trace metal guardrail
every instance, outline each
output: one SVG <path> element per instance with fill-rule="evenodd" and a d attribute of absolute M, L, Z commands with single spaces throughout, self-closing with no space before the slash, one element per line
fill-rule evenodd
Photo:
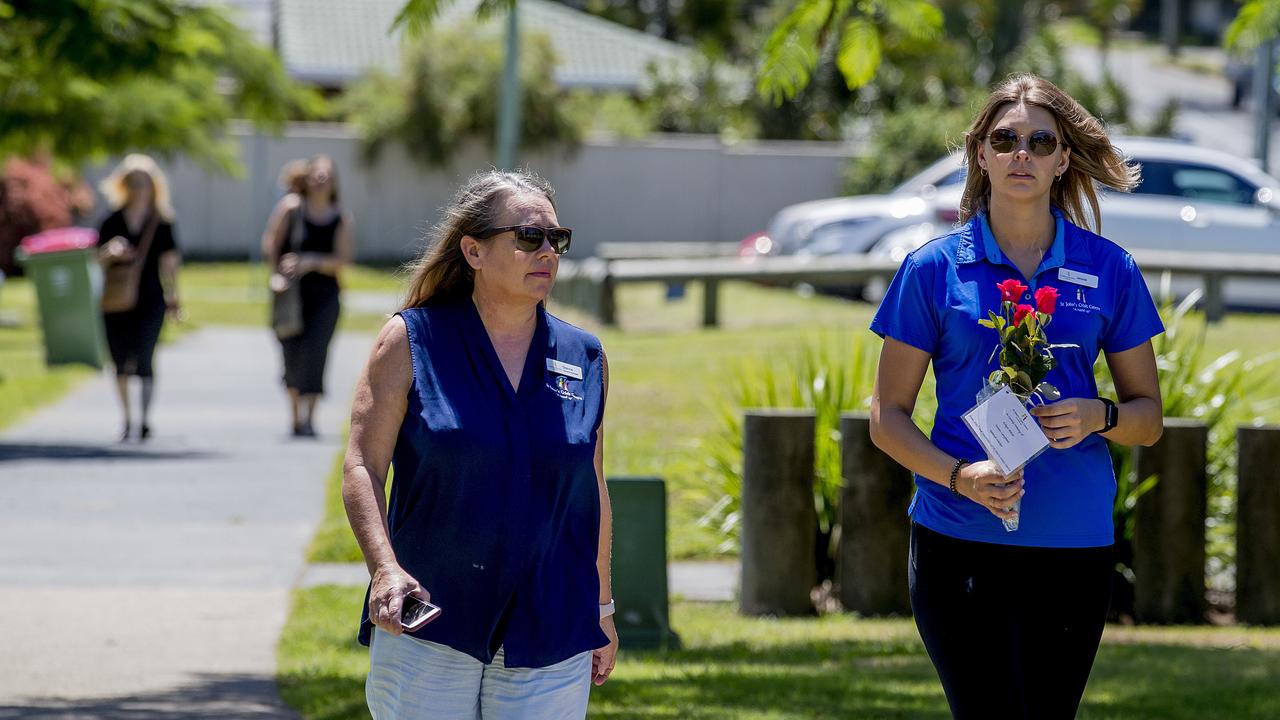
<path fill-rule="evenodd" d="M 710 258 L 715 257 L 732 257 L 737 256 L 740 244 L 732 242 L 663 242 L 603 242 L 596 245 L 595 256 L 605 260 Z"/>
<path fill-rule="evenodd" d="M 699 282 L 704 284 L 703 326 L 712 327 L 718 325 L 719 283 L 726 281 L 753 281 L 777 284 L 806 283 L 816 286 L 851 286 L 864 284 L 876 278 L 889 278 L 896 272 L 901 263 L 889 259 L 857 255 L 836 256 L 789 256 L 746 259 L 735 257 L 700 257 L 610 260 L 591 258 L 579 261 L 562 261 L 555 293 L 557 299 L 588 311 L 606 325 L 615 325 L 617 320 L 616 287 L 623 283 L 656 282 Z M 1223 285 L 1227 277 L 1280 279 L 1280 254 L 1211 253 L 1155 250 L 1136 250 L 1132 253 L 1139 267 L 1148 274 L 1168 272 L 1176 276 L 1199 276 L 1204 287 L 1204 309 L 1209 322 L 1216 322 L 1224 318 Z"/>

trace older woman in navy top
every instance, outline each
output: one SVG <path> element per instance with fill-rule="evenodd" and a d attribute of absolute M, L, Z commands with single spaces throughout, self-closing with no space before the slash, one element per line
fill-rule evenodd
<path fill-rule="evenodd" d="M 551 315 L 543 308 L 572 233 L 559 225 L 549 184 L 528 174 L 492 171 L 474 176 L 445 210 L 431 245 L 416 267 L 404 308 L 384 326 L 357 387 L 343 485 L 344 504 L 372 577 L 358 639 L 372 648 L 366 695 L 374 718 L 584 718 L 591 682 L 603 683 L 613 670 L 617 648 L 609 574 L 610 508 L 603 476 L 602 426 L 608 363 L 597 338 Z M 439 618 L 413 632 L 403 631 L 400 614 L 409 594 L 441 606 Z M 396 474 L 384 507 L 385 485 L 391 464 Z"/>
<path fill-rule="evenodd" d="M 1108 609 L 1112 568 L 1112 509 L 1116 486 L 1106 439 L 1123 445 L 1152 444 L 1162 435 L 1161 400 L 1151 339 L 1163 329 L 1150 294 L 1130 254 L 1081 225 L 1101 225 L 1095 184 L 1129 191 L 1137 182 L 1138 171 L 1112 146 L 1100 122 L 1060 89 L 1039 77 L 1014 76 L 996 88 L 966 134 L 967 174 L 960 228 L 913 251 L 901 266 L 870 327 L 885 339 L 872 404 L 872 438 L 879 447 L 915 473 L 917 491 L 911 505 L 912 529 L 908 575 L 914 617 L 956 718 L 1074 718 L 1094 659 Z M 1062 399 L 1033 409 L 1052 447 L 1012 476 L 1002 476 L 960 419 L 995 366 L 996 332 L 976 323 L 1002 302 L 997 283 L 1011 279 L 1027 287 L 1017 302 L 1029 304 L 1039 288 L 1054 287 L 1059 297 L 1053 322 L 1044 329 L 1050 342 L 1078 346 L 1054 351 L 1059 364 L 1045 379 L 1061 391 Z M 929 364 L 936 378 L 938 406 L 931 438 L 925 436 L 910 419 Z M 1119 398 L 1099 398 L 1092 369 L 1099 352 L 1104 352 Z M 1007 533 L 1000 520 L 1020 514 L 1018 530 Z"/>

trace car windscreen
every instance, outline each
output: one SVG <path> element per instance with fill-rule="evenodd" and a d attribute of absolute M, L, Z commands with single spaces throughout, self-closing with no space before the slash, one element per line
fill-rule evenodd
<path fill-rule="evenodd" d="M 1230 172 L 1207 165 L 1163 160 L 1139 161 L 1142 167 L 1140 184 L 1132 192 L 1140 194 L 1177 197 L 1195 200 L 1245 205 L 1253 204 L 1257 188 L 1247 181 Z"/>
<path fill-rule="evenodd" d="M 894 195 L 903 193 L 916 194 L 920 193 L 926 185 L 931 185 L 936 188 L 941 188 L 961 184 L 965 181 L 965 165 L 958 167 L 939 178 L 938 173 L 944 169 L 939 162 L 905 181 L 893 189 Z"/>

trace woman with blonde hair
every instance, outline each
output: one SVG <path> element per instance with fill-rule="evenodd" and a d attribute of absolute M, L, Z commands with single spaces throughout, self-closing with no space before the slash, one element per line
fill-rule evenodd
<path fill-rule="evenodd" d="M 1067 94 L 1043 78 L 1019 74 L 996 87 L 966 133 L 967 178 L 959 228 L 920 247 L 903 261 L 870 327 L 885 339 L 872 400 L 872 440 L 915 475 L 908 575 L 914 618 L 956 718 L 1073 718 L 1080 703 L 1098 647 L 1108 609 L 1113 563 L 1112 511 L 1116 485 L 1106 439 L 1124 445 L 1152 445 L 1162 434 L 1162 405 L 1151 338 L 1164 331 L 1154 303 L 1131 255 L 1102 236 L 1097 185 L 1127 192 L 1137 184 L 1138 172 L 1112 145 L 1102 124 Z M 1000 342 L 996 331 L 977 324 L 1006 299 L 1054 316 L 1044 330 L 1049 342 L 1062 345 L 1046 378 L 1061 396 L 1032 409 L 1051 448 L 1008 477 L 989 459 L 961 419 L 998 365 L 991 350 Z M 938 405 L 930 438 L 910 419 L 928 366 L 933 365 Z M 1105 355 L 1119 398 L 1099 397 L 1092 370 L 1099 353 Z M 1015 532 L 1001 521 L 1019 518 Z"/>
<path fill-rule="evenodd" d="M 611 512 L 603 474 L 603 421 L 609 369 L 600 340 L 545 311 L 561 255 L 569 249 L 572 231 L 560 226 L 548 183 L 527 173 L 490 171 L 473 176 L 445 210 L 430 246 L 416 266 L 404 308 L 385 325 L 357 385 L 343 484 L 343 502 L 372 579 L 358 633 L 360 642 L 371 646 L 366 696 L 374 720 L 398 718 L 580 720 L 585 717 L 590 687 L 605 682 L 613 670 L 617 649 L 610 581 Z M 437 620 L 405 627 L 423 600 L 441 607 Z M 389 504 L 385 503 L 388 469 L 395 464 Z"/>
<path fill-rule="evenodd" d="M 340 208 L 336 169 L 328 156 L 318 155 L 301 164 L 297 161 L 286 164 L 279 179 L 289 192 L 276 204 L 262 238 L 264 258 L 272 273 L 272 290 L 280 291 L 296 282 L 301 298 L 302 332 L 280 339 L 284 366 L 283 379 L 289 395 L 293 437 L 313 437 L 315 406 L 323 392 L 328 350 L 340 315 L 340 276 L 342 269 L 352 261 L 354 231 L 351 216 Z"/>
<path fill-rule="evenodd" d="M 174 232 L 174 219 L 167 180 L 153 159 L 144 154 L 129 154 L 99 186 L 113 211 L 102 221 L 99 231 L 99 259 L 106 269 L 108 281 L 103 300 L 103 314 L 107 340 L 116 374 L 116 386 L 123 414 L 122 441 L 129 439 L 134 430 L 129 393 L 129 376 L 137 376 L 140 381 L 140 409 L 137 439 L 148 440 L 152 433 L 149 416 L 154 393 L 154 354 L 166 315 L 179 316 L 178 275 L 181 259 Z M 113 283 L 111 278 L 121 278 L 123 283 Z"/>

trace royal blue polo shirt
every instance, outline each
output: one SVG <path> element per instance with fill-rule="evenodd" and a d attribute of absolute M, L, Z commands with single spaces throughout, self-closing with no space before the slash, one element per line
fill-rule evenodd
<path fill-rule="evenodd" d="M 998 363 L 992 352 L 999 340 L 997 331 L 976 323 L 1000 308 L 1001 294 L 996 284 L 1013 277 L 1029 287 L 1021 302 L 1034 306 L 1033 293 L 1048 285 L 1060 291 L 1056 310 L 1045 330 L 1048 341 L 1080 346 L 1053 350 L 1058 365 L 1045 378 L 1066 397 L 1097 397 L 1093 368 L 1100 351 L 1118 353 L 1135 347 L 1164 331 L 1155 303 L 1131 255 L 1116 244 L 1067 221 L 1057 208 L 1052 209 L 1056 224 L 1055 240 L 1032 278 L 1028 279 L 999 250 L 984 214 L 911 252 L 900 266 L 870 326 L 880 337 L 890 337 L 931 354 L 938 404 L 931 439 L 936 446 L 955 457 L 975 461 L 987 457 L 960 417 L 976 403 L 976 396 Z M 1095 433 L 1071 448 L 1047 450 L 1027 465 L 1019 529 L 1009 533 L 985 507 L 952 493 L 946 487 L 919 476 L 909 513 L 915 521 L 939 533 L 967 540 L 1040 547 L 1095 547 L 1113 544 L 1112 508 L 1117 484 L 1105 439 Z"/>
<path fill-rule="evenodd" d="M 545 667 L 609 643 L 599 624 L 599 580 L 597 566 L 600 507 L 594 456 L 604 408 L 602 350 L 598 339 L 538 308 L 535 331 L 518 388 L 513 389 L 470 297 L 403 311 L 412 359 L 412 384 L 393 456 L 394 475 L 388 507 L 390 538 L 398 563 L 429 592 L 443 614 L 412 635 L 453 648 L 488 664 L 504 646 L 506 667 Z M 371 632 L 367 596 L 358 639 L 367 646 Z"/>

